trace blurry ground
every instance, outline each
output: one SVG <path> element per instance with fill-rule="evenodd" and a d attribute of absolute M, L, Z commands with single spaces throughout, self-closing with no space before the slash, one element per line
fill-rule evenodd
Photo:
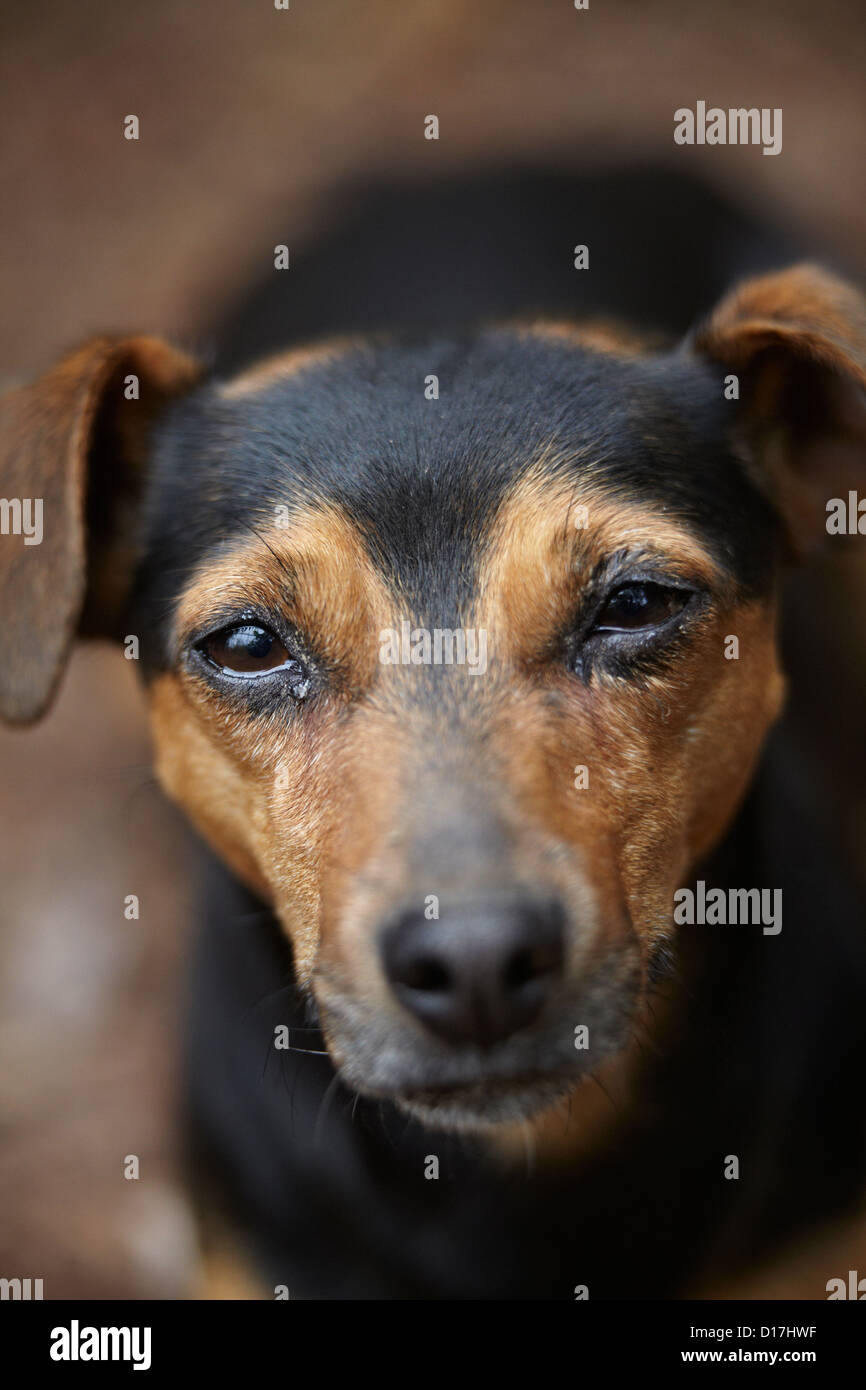
<path fill-rule="evenodd" d="M 233 295 L 270 263 L 276 239 L 293 246 L 312 235 L 329 197 L 344 178 L 514 156 L 599 164 L 621 154 L 676 158 L 759 209 L 791 222 L 866 276 L 864 73 L 866 69 L 866 12 L 856 0 L 730 0 L 726 3 L 595 0 L 581 13 L 567 0 L 294 0 L 286 13 L 264 0 L 153 0 L 139 6 L 92 0 L 73 5 L 6 0 L 0 20 L 0 377 L 36 371 L 70 343 L 103 328 L 153 329 L 201 346 Z M 36 732 L 0 735 L 0 1058 L 0 1275 L 44 1278 L 46 1296 L 173 1296 L 183 1287 L 191 1238 L 176 1179 L 171 1105 L 177 992 L 189 918 L 186 832 L 151 783 L 141 701 L 130 664 L 105 648 L 79 652 L 52 717 Z M 777 159 L 743 148 L 674 149 L 673 110 L 700 98 L 719 105 L 783 107 L 785 148 Z M 121 1160 L 132 1152 L 141 1159 L 141 1182 L 124 1182 Z M 132 112 L 142 121 L 138 143 L 122 139 L 122 119 Z M 123 920 L 123 898 L 133 892 L 142 898 L 139 922 Z M 421 139 L 427 113 L 440 118 L 439 143 Z M 863 570 L 847 583 L 863 600 Z"/>

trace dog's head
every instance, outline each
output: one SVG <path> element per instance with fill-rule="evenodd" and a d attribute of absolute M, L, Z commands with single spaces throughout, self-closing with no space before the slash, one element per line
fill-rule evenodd
<path fill-rule="evenodd" d="M 98 340 L 1 402 L 5 531 L 0 557 L 3 591 L 2 708 L 13 722 L 36 718 L 48 704 L 74 632 L 139 638 L 161 781 L 235 871 L 272 904 L 292 942 L 299 981 L 312 991 L 333 1058 L 349 1084 L 446 1125 L 484 1126 L 545 1108 L 624 1045 L 671 932 L 673 893 L 729 825 L 782 698 L 773 612 L 779 559 L 823 535 L 827 502 L 866 477 L 866 311 L 860 295 L 814 268 L 798 268 L 744 284 L 675 352 L 646 351 L 612 329 L 513 325 L 427 341 L 344 342 L 275 359 L 227 383 L 199 381 L 192 361 L 155 340 Z M 41 542 L 23 523 L 41 499 Z"/>

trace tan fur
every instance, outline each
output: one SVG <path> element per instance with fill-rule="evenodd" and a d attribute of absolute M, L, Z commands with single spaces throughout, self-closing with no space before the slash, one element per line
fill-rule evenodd
<path fill-rule="evenodd" d="M 273 1298 L 273 1292 L 267 1288 L 244 1247 L 225 1217 L 216 1217 L 211 1211 L 200 1222 L 203 1249 L 189 1294 L 190 1298 L 199 1301 L 262 1301 Z"/>
<path fill-rule="evenodd" d="M 257 395 L 276 383 L 298 375 L 306 369 L 323 365 L 336 359 L 356 340 L 346 337 L 337 337 L 310 346 L 279 353 L 266 359 L 222 385 L 218 393 L 223 399 L 233 400 Z"/>
<path fill-rule="evenodd" d="M 625 357 L 643 355 L 656 341 L 648 334 L 640 333 L 630 326 L 611 319 L 600 318 L 579 321 L 544 319 L 516 322 L 513 327 L 518 334 L 522 333 L 556 342 L 563 342 L 597 352 Z"/>
<path fill-rule="evenodd" d="M 828 1296 L 827 1284 L 832 1279 L 843 1279 L 847 1286 L 849 1269 L 856 1271 L 859 1279 L 866 1276 L 866 1211 L 799 1239 L 758 1268 L 750 1270 L 721 1284 L 710 1279 L 691 1295 L 698 1299 L 827 1301 Z"/>
<path fill-rule="evenodd" d="M 303 708 L 288 726 L 255 730 L 243 719 L 228 716 L 211 690 L 189 676 L 172 672 L 154 682 L 150 708 L 159 776 L 167 790 L 184 805 L 205 836 L 249 885 L 272 901 L 292 936 L 300 978 L 308 979 L 317 953 L 325 846 L 338 832 L 348 767 L 342 713 L 348 700 L 364 695 L 377 676 L 378 633 L 392 604 L 364 555 L 359 537 L 338 511 L 321 509 L 296 516 L 289 530 L 272 527 L 234 547 L 196 576 L 182 598 L 175 625 L 177 640 L 231 600 L 276 605 L 311 638 L 331 670 L 335 689 L 309 711 Z"/>
<path fill-rule="evenodd" d="M 520 803 L 558 838 L 585 848 L 606 906 L 613 904 L 616 884 L 650 940 L 667 926 L 672 894 L 693 861 L 718 837 L 747 785 L 763 735 L 779 709 L 783 688 L 775 652 L 773 611 L 760 603 L 737 609 L 726 596 L 715 565 L 690 532 L 654 509 L 612 502 L 590 488 L 579 492 L 546 484 L 536 471 L 505 505 L 482 582 L 482 604 L 494 651 L 511 665 L 503 735 Z M 601 678 L 589 691 L 547 657 L 546 641 L 568 612 L 568 602 L 601 555 L 629 547 L 668 556 L 676 573 L 721 589 L 721 599 L 669 677 L 653 677 L 649 688 Z M 740 661 L 724 659 L 724 637 L 731 633 L 740 636 Z M 589 767 L 590 789 L 574 791 L 573 767 Z M 576 512 L 587 526 L 573 527 Z"/>

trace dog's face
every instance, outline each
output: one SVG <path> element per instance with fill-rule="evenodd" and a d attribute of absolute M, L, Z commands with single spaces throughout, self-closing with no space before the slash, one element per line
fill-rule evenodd
<path fill-rule="evenodd" d="M 451 340 L 343 345 L 277 359 L 233 381 L 188 389 L 148 433 L 147 468 L 127 499 L 133 558 L 95 566 L 84 614 L 115 607 L 110 625 L 140 634 L 160 779 L 231 866 L 271 902 L 292 942 L 298 978 L 313 994 L 333 1058 L 351 1087 L 392 1100 L 432 1122 L 464 1128 L 514 1120 L 549 1106 L 626 1042 L 670 940 L 674 891 L 729 824 L 782 697 L 773 626 L 777 560 L 782 536 L 801 538 L 825 486 L 819 460 L 861 457 L 862 433 L 847 375 L 863 374 L 859 298 L 814 272 L 788 272 L 726 300 L 696 342 L 669 355 L 641 354 L 612 335 L 544 326 L 491 329 Z M 803 300 L 822 292 L 822 309 L 804 352 Z M 148 401 L 148 425 L 172 388 L 162 375 Z M 102 409 L 100 431 L 118 438 L 116 416 Z M 741 400 L 732 399 L 726 366 L 741 374 Z M 800 372 L 810 372 L 811 397 L 805 409 Z"/>
<path fill-rule="evenodd" d="M 648 975 L 669 933 L 673 896 L 695 858 L 717 838 L 742 791 L 780 693 L 773 645 L 771 512 L 721 442 L 726 408 L 717 369 L 696 363 L 621 357 L 548 332 L 495 331 L 458 343 L 345 348 L 321 361 L 287 359 L 188 401 L 160 435 L 153 472 L 140 612 L 172 615 L 143 642 L 156 655 L 150 689 L 159 776 L 223 853 L 272 902 L 293 943 L 298 977 L 312 989 L 331 1052 L 349 1083 L 453 1124 L 512 1117 L 550 1100 L 627 1039 Z M 430 371 L 440 378 L 440 399 L 424 398 Z M 727 635 L 739 637 L 740 660 L 725 659 Z M 574 1046 L 579 1026 L 588 1028 L 588 1048 Z M 195 520 L 172 534 L 171 517 Z"/>

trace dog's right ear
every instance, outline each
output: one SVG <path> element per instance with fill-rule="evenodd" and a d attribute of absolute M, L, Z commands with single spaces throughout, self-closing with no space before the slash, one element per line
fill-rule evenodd
<path fill-rule="evenodd" d="M 35 382 L 0 396 L 0 717 L 20 724 L 40 717 L 52 700 L 75 633 L 113 636 L 132 580 L 134 523 L 145 474 L 151 425 L 167 401 L 195 385 L 200 374 L 195 361 L 156 338 L 101 338 L 88 342 Z"/>

